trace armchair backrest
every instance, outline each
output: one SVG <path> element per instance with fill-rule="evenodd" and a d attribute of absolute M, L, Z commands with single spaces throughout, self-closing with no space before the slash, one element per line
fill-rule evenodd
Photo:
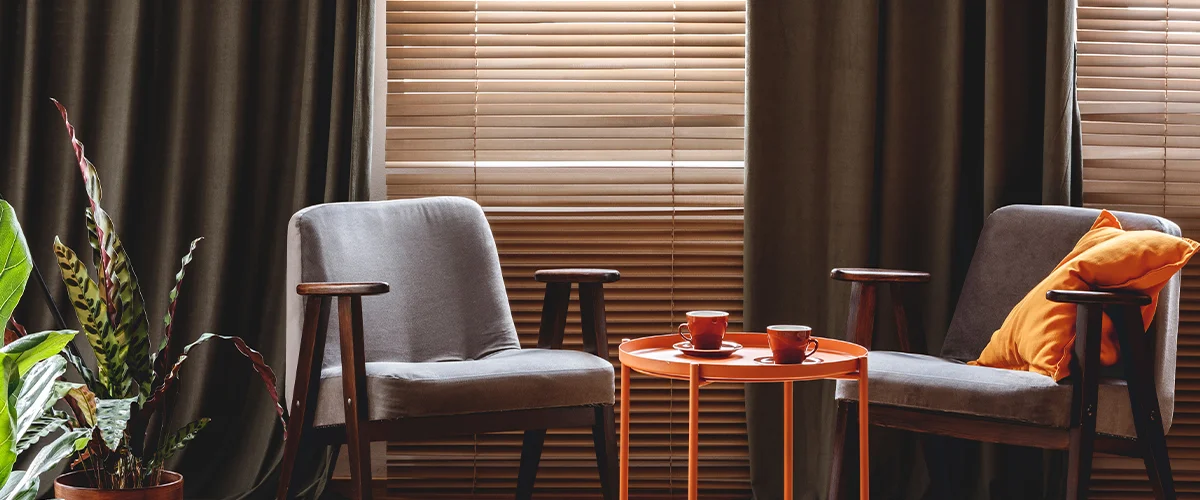
<path fill-rule="evenodd" d="M 408 200 L 321 204 L 301 210 L 293 216 L 288 226 L 287 341 L 289 390 L 292 384 L 303 324 L 304 299 L 295 292 L 297 282 L 346 281 L 383 281 L 390 284 L 390 293 L 363 298 L 365 361 L 428 362 L 476 359 L 502 350 L 519 348 L 492 233 L 481 207 L 467 198 L 439 197 Z M 341 366 L 335 305 L 331 310 L 324 362 L 325 368 Z"/>
<path fill-rule="evenodd" d="M 1057 265 L 1095 221 L 1100 210 L 1062 206 L 1012 205 L 997 210 L 988 217 L 980 237 L 943 346 L 942 356 L 966 361 L 976 359 L 1013 307 Z M 1160 292 L 1153 328 L 1157 335 L 1154 351 L 1156 367 L 1155 382 L 1163 418 L 1169 427 L 1173 412 L 1179 309 L 1180 272 Z M 1113 212 L 1126 230 L 1154 230 L 1181 237 L 1181 230 L 1175 223 L 1157 216 L 1124 212 Z"/>

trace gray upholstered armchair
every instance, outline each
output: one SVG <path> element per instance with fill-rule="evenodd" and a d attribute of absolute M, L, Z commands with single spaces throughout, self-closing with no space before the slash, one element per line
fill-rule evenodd
<path fill-rule="evenodd" d="M 1038 284 L 1073 247 L 1095 220 L 1099 211 L 1072 207 L 1016 205 L 998 209 L 986 221 L 939 357 L 905 352 L 872 351 L 869 358 L 870 414 L 873 425 L 975 440 L 1068 451 L 1067 499 L 1084 499 L 1088 493 L 1093 450 L 1143 458 L 1157 498 L 1176 498 L 1164 435 L 1171 425 L 1174 400 L 1180 277 L 1177 273 L 1160 293 L 1157 312 L 1149 331 L 1144 331 L 1139 306 L 1150 303 L 1146 295 L 1091 291 L 1051 291 L 1049 300 L 1078 304 L 1077 332 L 1071 378 L 1060 383 L 1036 373 L 964 365 L 977 358 L 1013 306 Z M 852 301 L 847 336 L 870 349 L 876 290 L 882 284 L 891 288 L 902 349 L 908 350 L 906 316 L 898 290 L 911 283 L 928 281 L 928 274 L 917 272 L 859 269 L 834 269 L 831 277 L 852 283 Z M 843 445 L 847 424 L 853 425 L 858 393 L 855 381 L 837 382 L 838 415 L 830 498 L 839 498 Z M 1102 313 L 1108 315 L 1117 329 L 1121 352 L 1120 375 L 1102 373 L 1098 362 Z M 1180 227 L 1165 219 L 1148 215 L 1116 212 L 1126 230 L 1150 229 L 1180 236 Z M 931 474 L 942 464 L 930 463 Z"/>
<path fill-rule="evenodd" d="M 547 427 L 592 427 L 604 498 L 615 499 L 617 461 L 614 422 L 614 378 L 607 347 L 602 285 L 620 279 L 617 271 L 580 269 L 537 272 L 536 279 L 548 283 L 537 349 L 521 349 L 509 306 L 495 243 L 481 207 L 465 198 L 442 197 L 399 201 L 324 204 L 295 213 L 288 228 L 288 399 L 293 401 L 278 496 L 286 499 L 299 447 L 347 443 L 353 485 L 359 499 L 371 497 L 369 442 L 380 440 L 398 441 L 502 431 L 525 430 L 517 488 L 519 500 L 530 498 Z M 572 283 L 579 283 L 585 352 L 561 350 Z M 338 315 L 329 315 L 331 298 L 337 297 Z M 326 343 L 325 331 L 340 333 Z"/>

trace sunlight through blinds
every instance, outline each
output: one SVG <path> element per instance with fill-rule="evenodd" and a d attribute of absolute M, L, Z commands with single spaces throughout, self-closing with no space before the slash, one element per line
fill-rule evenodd
<path fill-rule="evenodd" d="M 606 288 L 611 357 L 621 339 L 673 332 L 686 310 L 727 309 L 739 325 L 742 313 L 742 225 L 745 46 L 745 0 L 388 0 L 386 25 L 388 70 L 386 180 L 389 199 L 452 194 L 476 199 L 486 210 L 495 235 L 512 308 L 523 346 L 535 346 L 543 288 L 531 278 L 535 269 L 559 267 L 609 267 L 621 270 L 624 279 Z M 388 444 L 388 495 L 421 498 L 510 495 L 515 487 L 521 440 L 519 432 L 417 443 Z M 635 376 L 632 409 L 632 490 L 644 494 L 680 494 L 687 484 L 687 384 Z M 705 498 L 745 498 L 750 490 L 742 385 L 716 385 L 705 388 L 702 409 L 702 490 Z M 537 480 L 538 494 L 545 498 L 593 498 L 599 490 L 590 429 L 550 431 Z M 572 304 L 566 347 L 580 350 L 578 304 Z"/>
<path fill-rule="evenodd" d="M 1200 238 L 1200 0 L 1080 0 L 1078 11 L 1078 93 L 1082 115 L 1084 200 L 1086 206 L 1149 213 L 1168 217 L 1180 225 L 1186 237 Z M 1185 269 L 1182 289 L 1175 417 L 1168 438 L 1176 486 L 1181 497 L 1195 497 L 1200 491 L 1200 263 L 1194 262 Z M 1138 459 L 1097 455 L 1091 497 L 1109 499 L 1152 498 L 1143 462 Z"/>

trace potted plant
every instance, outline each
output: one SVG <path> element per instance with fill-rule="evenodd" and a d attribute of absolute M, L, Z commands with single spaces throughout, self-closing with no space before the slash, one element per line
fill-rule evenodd
<path fill-rule="evenodd" d="M 186 346 L 172 361 L 169 347 L 178 296 L 186 270 L 200 239 L 194 240 L 184 258 L 169 295 L 160 342 L 152 342 L 147 314 L 139 283 L 109 215 L 101 208 L 101 187 L 95 166 L 85 157 L 83 144 L 77 139 L 65 108 L 56 100 L 73 147 L 88 198 L 85 210 L 95 280 L 77 254 L 56 238 L 53 247 L 73 309 L 97 361 L 95 372 L 77 356 L 68 356 L 89 390 L 86 401 L 69 400 L 73 421 L 92 436 L 90 442 L 73 464 L 77 469 L 56 479 L 55 494 L 63 499 L 135 498 L 182 498 L 182 475 L 163 469 L 167 459 L 187 445 L 208 424 L 208 419 L 199 419 L 163 437 L 161 433 L 179 377 L 179 370 L 193 348 L 213 339 L 229 340 L 252 364 L 274 402 L 280 419 L 286 424 L 285 410 L 279 404 L 275 375 L 261 355 L 240 338 L 205 333 Z"/>
<path fill-rule="evenodd" d="M 4 345 L 0 349 L 0 416 L 0 500 L 35 498 L 40 488 L 39 475 L 51 469 L 75 452 L 86 447 L 90 437 L 87 431 L 67 429 L 68 417 L 52 407 L 65 396 L 75 397 L 81 394 L 81 385 L 59 381 L 66 369 L 66 360 L 58 355 L 76 334 L 68 331 L 48 331 L 25 336 L 24 328 L 11 319 L 12 312 L 22 295 L 32 267 L 28 247 L 12 207 L 0 199 L 0 325 L 4 325 Z M 25 471 L 13 470 L 19 454 L 58 430 L 67 430 L 36 452 Z"/>

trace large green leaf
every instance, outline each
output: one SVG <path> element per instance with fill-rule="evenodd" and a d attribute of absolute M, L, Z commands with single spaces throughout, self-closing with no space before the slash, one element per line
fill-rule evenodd
<path fill-rule="evenodd" d="M 0 354 L 14 361 L 19 376 L 23 376 L 34 364 L 58 354 L 74 337 L 77 332 L 70 330 L 48 331 L 31 334 L 16 340 L 0 348 Z"/>
<path fill-rule="evenodd" d="M 6 324 L 23 293 L 32 269 L 32 263 L 27 243 L 13 209 L 7 202 L 0 200 L 0 329 Z"/>
<path fill-rule="evenodd" d="M 21 338 L 0 349 L 0 362 L 3 368 L 4 399 L 0 409 L 0 475 L 8 476 L 18 453 L 65 423 L 65 418 L 54 423 L 43 420 L 40 427 L 37 423 L 63 394 L 56 390 L 56 380 L 65 373 L 66 360 L 56 355 L 75 334 L 68 332 L 41 332 Z M 0 485 L 22 481 L 21 476 L 6 480 L 0 478 Z M 25 490 L 12 490 L 17 493 Z"/>
<path fill-rule="evenodd" d="M 41 426 L 35 424 L 62 395 L 56 388 L 55 380 L 64 373 L 66 361 L 55 355 L 74 337 L 74 332 L 42 332 L 28 335 L 0 348 L 0 384 L 3 390 L 0 400 L 0 484 L 4 485 L 0 492 L 0 500 L 30 496 L 30 487 L 36 495 L 37 475 L 65 458 L 70 452 L 59 455 L 54 447 L 63 443 L 57 441 L 35 456 L 28 475 L 11 471 L 19 452 L 64 423 L 65 419 L 56 422 L 43 421 Z M 75 444 L 74 439 L 68 439 L 72 448 Z M 86 429 L 77 432 L 86 436 Z"/>
<path fill-rule="evenodd" d="M 97 360 L 98 375 L 96 380 L 100 386 L 93 385 L 104 397 L 109 392 L 108 388 L 115 385 L 109 371 L 118 368 L 123 373 L 125 364 L 124 351 L 118 344 L 117 339 L 112 338 L 108 314 L 108 309 L 99 287 L 88 274 L 86 268 L 73 250 L 65 246 L 57 236 L 54 242 L 54 250 L 65 287 L 80 324 Z M 80 362 L 76 367 L 82 373 L 87 367 Z M 120 382 L 128 384 L 127 378 Z M 127 386 L 118 389 L 128 390 Z"/>
<path fill-rule="evenodd" d="M 15 433 L 17 425 L 16 416 L 16 392 L 20 383 L 15 361 L 10 356 L 0 356 L 0 381 L 2 385 L 0 395 L 0 484 L 5 484 L 11 472 L 17 457 L 16 452 L 16 437 Z"/>
<path fill-rule="evenodd" d="M 65 432 L 48 445 L 42 448 L 31 461 L 27 470 L 14 472 L 0 489 L 0 500 L 4 500 L 29 498 L 31 493 L 35 495 L 39 486 L 38 480 L 39 476 L 70 456 L 74 452 L 82 450 L 88 443 L 88 429 L 80 429 Z"/>

